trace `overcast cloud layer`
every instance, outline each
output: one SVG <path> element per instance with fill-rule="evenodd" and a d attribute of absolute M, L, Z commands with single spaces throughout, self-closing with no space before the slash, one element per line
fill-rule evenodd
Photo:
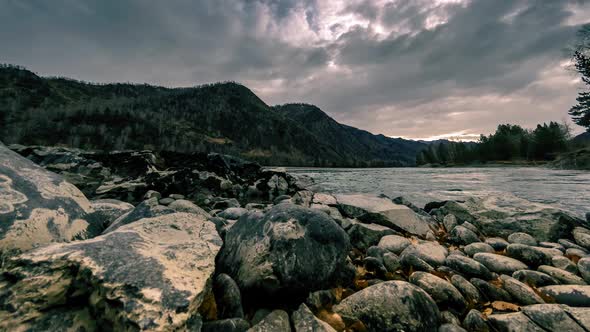
<path fill-rule="evenodd" d="M 269 104 L 296 102 L 313 103 L 341 122 L 384 135 L 416 138 L 475 135 L 492 132 L 498 123 L 516 123 L 530 127 L 539 122 L 568 119 L 567 112 L 580 88 L 578 78 L 568 68 L 566 48 L 571 44 L 579 25 L 590 22 L 590 0 L 361 0 L 213 0 L 193 1 L 107 0 L 95 1 L 73 0 L 0 0 L 0 62 L 20 64 L 42 75 L 57 75 L 98 82 L 126 81 L 171 86 L 189 86 L 216 81 L 235 80 L 248 86 Z"/>

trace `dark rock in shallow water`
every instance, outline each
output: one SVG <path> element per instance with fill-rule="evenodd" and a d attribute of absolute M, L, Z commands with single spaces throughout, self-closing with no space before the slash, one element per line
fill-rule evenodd
<path fill-rule="evenodd" d="M 354 275 L 354 268 L 346 262 L 350 246 L 347 234 L 325 213 L 291 204 L 279 204 L 264 214 L 250 213 L 241 217 L 226 233 L 224 246 L 217 259 L 218 270 L 231 276 L 239 285 L 245 300 L 253 301 L 262 300 L 283 302 L 287 299 L 294 301 L 303 300 L 310 291 L 329 288 L 341 284 L 348 284 Z"/>
<path fill-rule="evenodd" d="M 216 300 L 217 314 L 219 318 L 243 318 L 244 316 L 242 305 L 240 289 L 232 278 L 226 274 L 221 273 L 215 279 L 213 285 L 213 290 Z"/>
<path fill-rule="evenodd" d="M 0 330 L 13 330 L 17 327 L 29 330 L 41 330 L 44 319 L 65 312 L 71 314 L 88 308 L 89 312 L 84 321 L 96 322 L 105 328 L 116 330 L 171 330 L 184 328 L 189 318 L 197 324 L 200 319 L 196 310 L 211 292 L 211 278 L 215 269 L 214 259 L 222 244 L 213 224 L 193 214 L 177 213 L 158 217 L 144 219 L 122 227 L 110 233 L 89 240 L 47 246 L 18 256 L 6 262 L 3 275 L 11 275 L 8 283 L 0 286 L 0 293 L 6 294 L 0 298 L 0 308 L 16 308 L 11 312 L 0 312 Z M 65 320 L 57 331 L 73 328 Z"/>
<path fill-rule="evenodd" d="M 100 234 L 104 221 L 95 219 L 91 214 L 93 210 L 89 201 L 78 189 L 58 175 L 50 172 L 34 164 L 10 150 L 0 142 L 0 255 L 21 252 L 54 242 L 66 242 L 76 239 L 90 238 Z"/>
<path fill-rule="evenodd" d="M 387 281 L 364 289 L 346 298 L 339 304 L 334 307 L 334 311 L 342 316 L 345 321 L 359 320 L 367 327 L 368 331 L 433 331 L 437 329 L 439 324 L 439 310 L 432 298 L 420 288 L 407 282 L 401 281 Z"/>

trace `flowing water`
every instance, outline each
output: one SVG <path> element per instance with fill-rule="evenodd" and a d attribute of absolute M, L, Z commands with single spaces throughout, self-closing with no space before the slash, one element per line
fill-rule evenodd
<path fill-rule="evenodd" d="M 586 212 L 590 212 L 590 172 L 584 171 L 556 170 L 528 167 L 505 168 L 401 168 L 355 169 L 305 168 L 287 168 L 287 171 L 296 175 L 307 175 L 315 181 L 310 190 L 334 193 L 355 193 L 384 194 L 390 197 L 404 196 L 418 206 L 422 206 L 428 202 L 447 199 L 460 200 L 469 196 L 479 197 L 494 194 L 511 193 L 519 197 L 538 202 L 549 204 L 568 211 L 580 217 L 584 216 Z"/>

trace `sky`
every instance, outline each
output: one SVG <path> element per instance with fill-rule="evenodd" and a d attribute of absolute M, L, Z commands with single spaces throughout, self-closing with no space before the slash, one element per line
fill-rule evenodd
<path fill-rule="evenodd" d="M 392 137 L 473 139 L 493 131 L 501 123 L 519 124 L 528 127 L 547 121 L 571 122 L 567 113 L 582 85 L 569 63 L 568 51 L 581 24 L 590 23 L 590 0 L 192 0 L 94 0 L 0 0 L 0 62 L 22 65 L 43 76 L 63 76 L 94 82 L 133 82 L 169 86 L 190 86 L 219 81 L 237 81 L 249 87 L 269 105 L 298 102 L 315 104 L 339 122 Z M 583 129 L 572 125 L 577 133 Z"/>

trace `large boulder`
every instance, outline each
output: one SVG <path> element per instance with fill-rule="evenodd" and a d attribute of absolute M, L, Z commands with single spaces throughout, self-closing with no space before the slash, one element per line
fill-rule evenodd
<path fill-rule="evenodd" d="M 89 240 L 47 246 L 16 257 L 8 261 L 4 270 L 4 283 L 0 283 L 0 309 L 0 330 L 61 330 L 135 330 L 168 331 L 185 328 L 188 321 L 200 327 L 200 317 L 197 310 L 206 299 L 212 297 L 210 280 L 215 270 L 214 259 L 222 244 L 213 224 L 197 215 L 185 213 L 177 213 L 151 218 L 147 218 L 119 228 L 115 231 Z"/>
<path fill-rule="evenodd" d="M 505 238 L 516 232 L 523 232 L 529 234 L 538 241 L 555 241 L 560 238 L 569 238 L 574 227 L 584 224 L 582 220 L 574 217 L 563 211 L 544 204 L 533 202 L 508 194 L 501 195 L 491 195 L 484 198 L 469 198 L 464 203 L 448 202 L 438 210 L 444 210 L 446 205 L 453 206 L 448 212 L 457 215 L 457 209 L 461 210 L 463 219 L 475 225 L 485 236 L 497 236 Z"/>
<path fill-rule="evenodd" d="M 339 314 L 347 321 L 353 321 L 360 320 L 369 331 L 435 331 L 438 327 L 440 319 L 439 309 L 431 297 L 424 291 L 416 286 L 404 281 L 387 281 L 366 288 L 348 297 L 334 307 L 334 311 Z"/>
<path fill-rule="evenodd" d="M 28 250 L 54 242 L 66 242 L 76 239 L 85 239 L 99 234 L 102 226 L 100 221 L 90 215 L 93 211 L 91 204 L 85 196 L 74 186 L 67 182 L 63 178 L 40 167 L 10 150 L 0 142 L 0 256 Z"/>
<path fill-rule="evenodd" d="M 304 299 L 310 291 L 330 288 L 340 284 L 349 283 L 354 274 L 351 266 L 346 260 L 350 246 L 348 236 L 333 219 L 323 212 L 287 203 L 275 206 L 266 213 L 251 212 L 242 216 L 226 233 L 224 246 L 218 257 L 218 270 L 229 275 L 238 283 L 246 301 L 255 301 L 259 299 L 284 301 L 291 300 Z"/>
<path fill-rule="evenodd" d="M 393 229 L 397 231 L 418 235 L 424 237 L 431 229 L 431 221 L 426 217 L 419 215 L 405 205 L 397 204 L 390 200 L 385 198 L 362 195 L 337 195 L 336 198 L 338 203 L 338 207 L 344 215 L 350 218 L 355 218 L 367 223 L 376 223 Z"/>

